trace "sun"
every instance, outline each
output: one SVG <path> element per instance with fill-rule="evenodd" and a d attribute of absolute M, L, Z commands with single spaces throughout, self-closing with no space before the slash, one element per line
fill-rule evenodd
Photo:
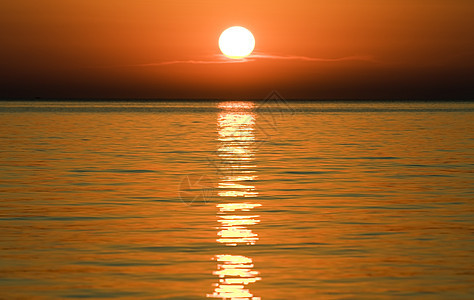
<path fill-rule="evenodd" d="M 255 46 L 255 40 L 253 34 L 247 29 L 243 27 L 239 26 L 235 26 L 225 29 L 220 36 L 219 41 L 219 47 L 223 54 L 228 57 L 232 59 L 240 59 L 245 57 L 251 54 Z"/>

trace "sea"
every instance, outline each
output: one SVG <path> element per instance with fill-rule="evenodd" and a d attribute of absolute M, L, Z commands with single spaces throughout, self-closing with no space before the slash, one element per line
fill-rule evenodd
<path fill-rule="evenodd" d="M 227 299 L 231 300 L 312 299 L 474 299 L 474 102 L 370 101 L 290 101 L 275 95 L 264 100 L 246 101 L 11 101 L 0 102 L 0 299 Z"/>

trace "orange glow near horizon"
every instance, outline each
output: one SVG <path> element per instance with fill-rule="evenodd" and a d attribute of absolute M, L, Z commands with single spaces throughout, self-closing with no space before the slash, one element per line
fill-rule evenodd
<path fill-rule="evenodd" d="M 38 2 L 24 0 L 8 1 L 0 3 L 0 34 L 3 38 L 2 56 L 4 63 L 0 76 L 7 79 L 0 86 L 0 97 L 106 97 L 185 98 L 262 98 L 271 90 L 278 90 L 289 98 L 364 98 L 445 95 L 462 95 L 470 91 L 471 84 L 467 79 L 473 67 L 471 56 L 474 46 L 473 25 L 474 1 L 421 0 L 409 1 L 390 0 L 377 2 L 367 0 L 305 1 L 242 1 L 230 8 L 229 3 L 224 1 L 167 1 L 153 2 L 142 0 L 130 2 L 73 0 L 69 1 L 49 0 Z M 258 40 L 253 53 L 246 61 L 229 63 L 223 60 L 217 42 L 221 32 L 236 23 L 250 30 Z"/>

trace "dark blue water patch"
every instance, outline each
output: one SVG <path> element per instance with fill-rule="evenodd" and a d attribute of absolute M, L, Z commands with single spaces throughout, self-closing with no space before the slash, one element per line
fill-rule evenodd
<path fill-rule="evenodd" d="M 399 174 L 397 175 L 387 175 L 383 177 L 390 178 L 398 179 L 415 178 L 436 177 L 446 178 L 455 177 L 456 177 L 456 175 L 446 174 Z"/>
<path fill-rule="evenodd" d="M 273 191 L 286 192 L 290 192 L 301 191 L 310 190 L 307 188 L 281 188 L 277 189 L 273 189 Z M 295 195 L 293 196 L 299 197 L 299 195 Z M 287 197 L 290 194 L 286 194 Z M 299 182 L 301 181 L 296 181 Z M 311 190 L 313 190 L 312 188 Z"/>
<path fill-rule="evenodd" d="M 339 209 L 342 207 L 338 205 L 315 205 L 311 207 L 314 207 L 312 208 L 327 209 Z"/>
<path fill-rule="evenodd" d="M 156 153 L 176 154 L 187 154 L 204 153 L 209 153 L 209 151 L 199 151 L 198 149 L 194 149 L 189 151 L 185 150 L 181 150 L 163 151 L 157 151 Z M 211 152 L 210 154 L 212 154 Z"/>
<path fill-rule="evenodd" d="M 456 216 L 456 218 L 455 219 L 451 219 L 448 221 L 455 223 L 472 224 L 474 224 L 474 216 L 473 214 L 470 214 L 466 215 Z M 469 240 L 474 242 L 474 238 L 472 239 Z"/>
<path fill-rule="evenodd" d="M 367 272 L 367 277 L 352 277 L 348 278 L 328 279 L 321 279 L 320 281 L 324 283 L 328 283 L 337 284 L 339 285 L 345 283 L 358 283 L 360 284 L 364 282 L 370 282 L 382 280 L 386 280 L 401 281 L 406 280 L 406 277 L 396 276 L 398 277 L 392 276 L 378 276 L 378 275 L 374 277 L 369 274 L 371 273 Z M 385 292 L 381 293 L 373 292 L 369 292 L 370 295 L 376 295 L 385 296 L 388 294 Z M 353 298 L 343 298 L 346 299 L 355 299 Z M 368 298 L 371 299 L 379 299 L 377 298 Z M 335 293 L 338 294 L 340 293 Z M 386 297 L 381 297 L 384 298 Z"/>
<path fill-rule="evenodd" d="M 0 221 L 62 221 L 60 222 L 67 221 L 81 221 L 104 220 L 110 220 L 117 219 L 121 220 L 126 219 L 139 219 L 144 217 L 136 216 L 103 216 L 99 217 L 87 216 L 75 216 L 77 217 L 69 216 L 71 217 L 65 216 L 60 217 L 58 216 L 54 217 L 38 216 L 23 216 L 21 217 L 0 217 Z"/>
<path fill-rule="evenodd" d="M 422 210 L 427 209 L 431 210 L 435 209 L 439 209 L 441 208 L 436 206 L 430 205 L 393 205 L 387 204 L 383 206 L 354 206 L 350 208 L 355 209 L 360 209 L 387 210 Z"/>
<path fill-rule="evenodd" d="M 133 185 L 137 183 L 130 181 L 127 182 L 112 182 L 104 183 L 100 183 L 100 185 L 109 186 L 120 186 Z M 97 185 L 97 183 L 94 184 Z"/>
<path fill-rule="evenodd" d="M 113 200 L 109 200 L 111 201 L 90 202 L 70 202 L 66 203 L 62 202 L 58 203 L 48 203 L 45 205 L 50 206 L 59 206 L 64 207 L 62 206 L 73 207 L 77 207 L 98 206 L 131 206 L 135 204 L 132 202 L 119 201 Z"/>
<path fill-rule="evenodd" d="M 327 159 L 329 158 L 323 157 L 296 157 L 296 159 L 311 160 L 320 160 Z"/>
<path fill-rule="evenodd" d="M 163 300 L 201 300 L 204 298 L 202 297 L 190 296 L 186 296 L 182 295 L 184 296 L 168 297 L 161 297 L 158 299 Z"/>
<path fill-rule="evenodd" d="M 97 185 L 97 183 L 89 182 L 75 182 L 70 184 L 73 186 L 92 186 Z M 99 185 L 103 185 L 102 183 Z"/>
<path fill-rule="evenodd" d="M 264 194 L 258 196 L 258 198 L 259 201 L 269 201 L 286 200 L 294 200 L 295 198 L 295 196 L 293 195 L 285 195 L 281 194 L 277 196 L 267 195 L 262 195 Z M 251 197 L 250 199 L 252 199 Z"/>
<path fill-rule="evenodd" d="M 48 283 L 46 280 L 34 278 L 10 278 L 2 275 L 0 279 L 0 286 L 4 285 L 5 286 L 19 286 L 44 284 Z M 0 293 L 0 298 L 1 296 L 1 291 Z"/>
<path fill-rule="evenodd" d="M 108 291 L 101 290 L 87 289 L 75 289 L 75 294 L 63 294 L 62 297 L 67 298 L 74 298 L 78 299 L 91 298 L 117 298 L 124 297 L 139 296 L 143 296 L 147 294 L 144 292 L 139 292 L 121 291 L 117 289 L 112 290 Z"/>
<path fill-rule="evenodd" d="M 274 142 L 263 140 L 261 141 L 270 144 L 268 145 L 279 146 L 291 146 L 295 144 L 295 142 L 301 142 L 301 140 L 296 140 L 289 142 Z"/>
<path fill-rule="evenodd" d="M 373 156 L 375 157 L 340 157 L 330 158 L 332 159 L 349 160 L 391 160 L 402 159 L 399 157 L 389 157 L 391 156 L 385 157 L 377 157 Z"/>
<path fill-rule="evenodd" d="M 73 169 L 75 170 L 70 170 L 70 172 L 79 173 L 162 173 L 159 171 L 155 170 L 135 169 L 106 169 L 102 170 L 92 169 Z"/>
<path fill-rule="evenodd" d="M 76 262 L 72 262 L 71 264 L 78 265 L 91 265 L 98 266 L 117 267 L 125 267 L 146 266 L 164 266 L 171 265 L 171 263 L 160 263 L 149 261 L 80 261 Z"/>
<path fill-rule="evenodd" d="M 290 174 L 304 175 L 321 174 L 329 174 L 340 173 L 337 171 L 285 171 L 281 173 Z"/>
<path fill-rule="evenodd" d="M 191 246 L 151 246 L 135 247 L 124 245 L 119 245 L 111 246 L 111 248 L 116 249 L 130 251 L 144 252 L 161 253 L 204 253 L 210 251 L 216 247 L 216 243 L 205 243 L 203 244 L 194 244 Z"/>
<path fill-rule="evenodd" d="M 385 225 L 388 223 L 372 222 L 362 222 L 348 221 L 344 221 L 342 222 L 338 222 L 338 224 L 356 225 L 370 225 L 368 226 L 375 225 L 379 226 L 381 225 Z"/>
<path fill-rule="evenodd" d="M 405 167 L 424 168 L 446 168 L 444 169 L 450 168 L 448 169 L 457 168 L 464 168 L 468 166 L 472 166 L 473 164 L 464 163 L 462 164 L 457 164 L 447 163 L 445 164 L 400 164 L 399 166 Z"/>
<path fill-rule="evenodd" d="M 473 295 L 467 296 L 463 293 L 462 295 L 455 292 L 449 291 L 440 292 L 438 291 L 426 291 L 408 292 L 396 290 L 390 290 L 386 292 L 394 296 L 398 296 L 406 298 L 417 299 L 427 299 L 431 296 L 436 296 L 436 299 L 453 299 L 462 300 L 460 299 L 472 300 Z M 380 280 L 397 280 L 397 277 L 384 277 Z M 413 280 L 413 275 L 409 277 Z M 399 278 L 402 279 L 407 279 L 405 278 Z M 441 297 L 441 295 L 445 295 Z M 383 295 L 382 293 L 379 294 Z"/>
<path fill-rule="evenodd" d="M 416 237 L 412 238 L 412 240 L 421 241 L 435 241 L 436 239 L 437 238 L 429 237 Z"/>
<path fill-rule="evenodd" d="M 389 195 L 385 194 L 372 194 L 352 193 L 341 193 L 339 194 L 335 193 L 331 193 L 327 192 L 329 193 L 319 194 L 315 194 L 312 196 L 317 197 L 321 197 L 340 198 L 377 198 L 386 197 Z"/>
<path fill-rule="evenodd" d="M 126 198 L 128 199 L 135 200 L 140 200 L 153 201 L 168 200 L 165 198 L 161 198 L 153 196 L 130 196 Z"/>
<path fill-rule="evenodd" d="M 264 209 L 259 209 L 258 211 L 264 212 L 267 213 L 280 213 L 284 214 L 289 213 L 295 213 L 295 211 L 286 209 L 270 209 L 272 210 Z"/>
<path fill-rule="evenodd" d="M 374 112 L 387 113 L 412 112 L 434 112 L 448 112 L 474 112 L 474 108 L 467 107 L 463 108 L 429 108 L 425 107 L 413 108 L 365 108 L 360 108 L 303 108 L 294 110 L 295 113 L 325 113 L 323 112 L 332 113 L 370 113 Z"/>
<path fill-rule="evenodd" d="M 296 246 L 306 247 L 317 246 L 315 247 L 320 246 L 326 246 L 331 244 L 320 242 L 307 242 L 309 243 L 305 243 L 293 244 Z"/>
<path fill-rule="evenodd" d="M 297 250 L 303 252 L 309 253 L 313 253 L 314 251 L 318 251 L 324 247 L 331 247 L 331 244 L 326 243 L 322 242 L 307 242 L 309 243 L 287 244 L 267 244 L 259 243 L 255 245 L 249 245 L 251 246 L 243 245 L 239 245 L 239 247 L 229 248 L 230 251 L 234 250 L 237 253 L 239 253 L 241 248 L 247 248 L 245 253 L 253 255 L 259 255 L 274 254 L 280 252 L 290 251 Z"/>
<path fill-rule="evenodd" d="M 381 241 L 379 242 L 387 241 L 382 238 L 383 237 L 371 236 L 358 236 L 355 235 L 351 236 L 345 236 L 339 237 L 340 240 L 345 242 L 347 241 L 351 242 L 362 241 L 368 241 L 366 242 L 377 240 Z"/>
<path fill-rule="evenodd" d="M 192 201 L 188 201 L 179 199 L 159 200 L 153 202 L 159 203 L 163 202 L 164 203 L 168 202 L 173 203 L 180 203 L 184 206 L 183 207 L 191 210 L 188 212 L 193 212 L 196 208 L 198 212 L 200 208 L 201 208 L 208 205 L 213 205 L 222 203 L 222 198 L 219 196 L 210 196 L 203 200 L 200 199 Z"/>
<path fill-rule="evenodd" d="M 285 177 L 281 178 L 269 179 L 262 179 L 252 180 L 249 182 L 255 182 L 256 185 L 258 185 L 258 183 L 265 183 L 282 182 L 292 182 L 296 179 L 289 177 L 287 178 Z M 264 172 L 263 174 L 265 174 Z"/>
<path fill-rule="evenodd" d="M 404 232 L 386 231 L 382 231 L 384 232 L 370 232 L 354 234 L 354 236 L 381 236 L 390 235 L 403 234 Z"/>
<path fill-rule="evenodd" d="M 291 210 L 290 212 L 296 215 L 308 214 L 312 214 L 311 215 L 315 213 L 309 210 Z"/>
<path fill-rule="evenodd" d="M 362 256 L 366 256 L 370 253 L 367 249 L 355 248 L 343 248 L 334 246 L 330 247 L 324 246 L 322 246 L 317 249 L 317 252 L 313 252 L 313 254 L 321 255 L 326 256 L 343 256 L 341 257 L 347 256 L 351 257 Z M 298 248 L 295 249 L 298 250 L 302 250 L 304 249 Z"/>

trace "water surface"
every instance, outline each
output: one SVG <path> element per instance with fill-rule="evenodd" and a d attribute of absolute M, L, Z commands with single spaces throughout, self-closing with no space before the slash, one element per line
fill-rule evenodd
<path fill-rule="evenodd" d="M 472 299 L 474 295 L 474 216 L 473 193 L 474 141 L 473 129 L 474 103 L 354 103 L 329 102 L 301 103 L 271 102 L 181 102 L 142 103 L 0 102 L 0 299 L 53 299 L 96 298 L 141 299 Z"/>

